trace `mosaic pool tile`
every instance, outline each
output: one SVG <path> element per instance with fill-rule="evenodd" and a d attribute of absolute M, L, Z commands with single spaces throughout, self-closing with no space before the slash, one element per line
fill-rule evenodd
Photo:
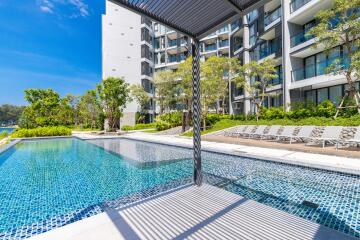
<path fill-rule="evenodd" d="M 168 190 L 190 183 L 192 178 L 192 152 L 187 149 L 127 140 L 90 140 L 91 143 L 75 139 L 57 139 L 59 140 L 23 141 L 0 155 L 0 239 L 21 239 L 30 237 L 103 212 L 105 208 L 119 208 Z M 276 208 L 332 228 L 360 239 L 360 176 L 325 171 L 221 154 L 203 152 L 204 180 L 208 183 Z"/>

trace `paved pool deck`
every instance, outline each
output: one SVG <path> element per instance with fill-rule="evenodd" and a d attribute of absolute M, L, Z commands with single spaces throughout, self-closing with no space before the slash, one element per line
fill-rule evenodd
<path fill-rule="evenodd" d="M 30 240 L 113 240 L 127 239 L 131 240 L 144 239 L 215 239 L 250 239 L 287 240 L 296 239 L 337 240 L 354 239 L 346 235 L 315 223 L 242 197 L 219 188 L 205 184 L 200 187 L 192 185 L 187 185 L 129 205 L 119 209 L 108 209 L 103 213 L 45 233 L 31 238 Z"/>
<path fill-rule="evenodd" d="M 335 156 L 335 155 L 309 153 L 293 150 L 275 148 L 252 146 L 241 144 L 235 144 L 219 142 L 216 142 L 216 138 L 211 141 L 202 141 L 202 150 L 228 154 L 247 157 L 258 158 L 265 160 L 280 162 L 310 167 L 360 175 L 360 158 Z M 192 139 L 187 137 L 158 135 L 147 133 L 139 132 L 118 136 L 120 138 L 124 138 L 142 141 L 178 146 L 188 148 L 192 148 Z M 84 139 L 89 139 L 100 138 L 97 136 L 82 133 L 82 135 L 78 134 L 74 136 Z M 99 137 L 103 139 L 107 137 Z"/>

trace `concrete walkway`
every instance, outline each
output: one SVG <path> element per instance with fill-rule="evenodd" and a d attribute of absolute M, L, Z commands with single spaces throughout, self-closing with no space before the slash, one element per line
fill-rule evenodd
<path fill-rule="evenodd" d="M 335 171 L 360 175 L 360 158 L 353 158 L 334 156 L 322 154 L 305 153 L 297 151 L 280 149 L 259 147 L 235 144 L 223 143 L 218 142 L 202 141 L 202 149 L 204 150 L 235 155 L 247 157 L 261 158 L 261 159 L 286 163 Z M 173 136 L 163 136 L 154 134 L 140 133 L 140 132 L 122 136 L 123 138 L 165 144 L 190 148 L 192 147 L 192 138 Z"/>
<path fill-rule="evenodd" d="M 208 185 L 199 187 L 188 185 L 136 203 L 120 209 L 107 209 L 106 212 L 34 237 L 29 240 L 106 240 L 129 239 L 133 240 L 140 239 L 215 239 L 248 239 L 289 240 L 294 239 L 340 240 L 352 238 L 334 230 L 256 202 L 218 188 Z"/>

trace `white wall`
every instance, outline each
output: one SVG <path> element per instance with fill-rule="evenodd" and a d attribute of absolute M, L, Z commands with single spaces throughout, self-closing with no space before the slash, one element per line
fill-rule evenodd
<path fill-rule="evenodd" d="M 141 16 L 136 14 L 116 5 L 116 4 L 106 1 L 106 14 L 102 16 L 102 35 L 103 39 L 102 43 L 103 69 L 103 78 L 112 77 L 118 77 L 123 78 L 130 84 L 141 84 Z M 133 102 L 128 104 L 124 112 L 124 119 L 121 120 L 121 125 L 135 125 L 135 113 L 138 109 L 137 103 Z"/>

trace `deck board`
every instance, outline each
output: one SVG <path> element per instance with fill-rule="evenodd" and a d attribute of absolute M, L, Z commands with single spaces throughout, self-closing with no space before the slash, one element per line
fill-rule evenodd
<path fill-rule="evenodd" d="M 257 239 L 281 240 L 300 239 L 334 239 L 339 240 L 352 238 L 336 231 L 287 213 L 256 202 L 213 186 L 205 184 L 201 187 L 190 185 L 153 198 L 135 203 L 120 209 L 109 209 L 100 216 L 95 216 L 66 226 L 35 237 L 31 240 L 50 239 L 74 239 L 78 240 L 89 239 L 164 239 Z"/>

